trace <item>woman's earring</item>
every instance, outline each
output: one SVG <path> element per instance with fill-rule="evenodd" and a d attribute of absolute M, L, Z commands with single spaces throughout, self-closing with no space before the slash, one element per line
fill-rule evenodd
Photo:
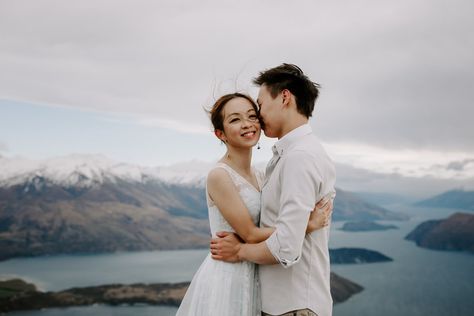
<path fill-rule="evenodd" d="M 260 147 L 260 143 L 258 141 L 257 148 L 258 149 L 262 148 Z"/>

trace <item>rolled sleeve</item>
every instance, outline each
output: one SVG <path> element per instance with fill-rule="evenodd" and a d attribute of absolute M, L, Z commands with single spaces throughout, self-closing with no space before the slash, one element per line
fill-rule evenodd
<path fill-rule="evenodd" d="M 289 267 L 294 264 L 298 262 L 301 256 L 299 255 L 295 258 L 293 257 L 295 256 L 281 248 L 281 244 L 278 240 L 278 235 L 276 231 L 266 240 L 266 244 L 268 248 L 272 254 L 279 264 L 280 264 L 284 267 Z"/>
<path fill-rule="evenodd" d="M 283 266 L 287 268 L 297 263 L 301 256 L 307 226 L 310 214 L 314 207 L 317 196 L 319 196 L 320 177 L 309 170 L 314 170 L 314 159 L 307 154 L 301 151 L 297 151 L 290 154 L 283 163 L 280 175 L 281 179 L 280 211 L 276 223 L 274 233 L 267 239 L 266 244 L 270 251 L 278 262 Z"/>

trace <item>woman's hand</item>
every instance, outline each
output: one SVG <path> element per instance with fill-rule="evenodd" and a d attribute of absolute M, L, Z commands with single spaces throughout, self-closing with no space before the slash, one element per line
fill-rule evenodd
<path fill-rule="evenodd" d="M 329 225 L 329 221 L 331 217 L 333 208 L 333 198 L 326 196 L 318 202 L 312 212 L 311 212 L 306 231 L 306 234 L 310 233 L 316 230 L 320 229 Z"/>
<path fill-rule="evenodd" d="M 238 255 L 241 245 L 241 241 L 237 235 L 233 233 L 229 232 L 217 232 L 217 238 L 211 238 L 210 248 L 213 259 L 233 263 L 241 261 Z"/>

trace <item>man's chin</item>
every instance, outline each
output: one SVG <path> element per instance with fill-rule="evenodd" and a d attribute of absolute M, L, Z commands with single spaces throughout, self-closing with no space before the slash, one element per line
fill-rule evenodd
<path fill-rule="evenodd" d="M 270 132 L 272 131 L 267 130 L 263 130 L 266 137 L 271 138 L 275 138 L 278 137 L 274 135 Z"/>

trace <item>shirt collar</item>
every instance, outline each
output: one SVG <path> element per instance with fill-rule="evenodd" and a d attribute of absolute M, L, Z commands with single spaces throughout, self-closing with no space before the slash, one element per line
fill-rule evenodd
<path fill-rule="evenodd" d="M 294 129 L 288 133 L 276 142 L 272 148 L 273 152 L 278 154 L 278 155 L 282 156 L 283 154 L 290 146 L 292 144 L 301 137 L 312 133 L 312 129 L 310 125 L 309 124 L 305 124 L 303 125 L 298 127 Z"/>

